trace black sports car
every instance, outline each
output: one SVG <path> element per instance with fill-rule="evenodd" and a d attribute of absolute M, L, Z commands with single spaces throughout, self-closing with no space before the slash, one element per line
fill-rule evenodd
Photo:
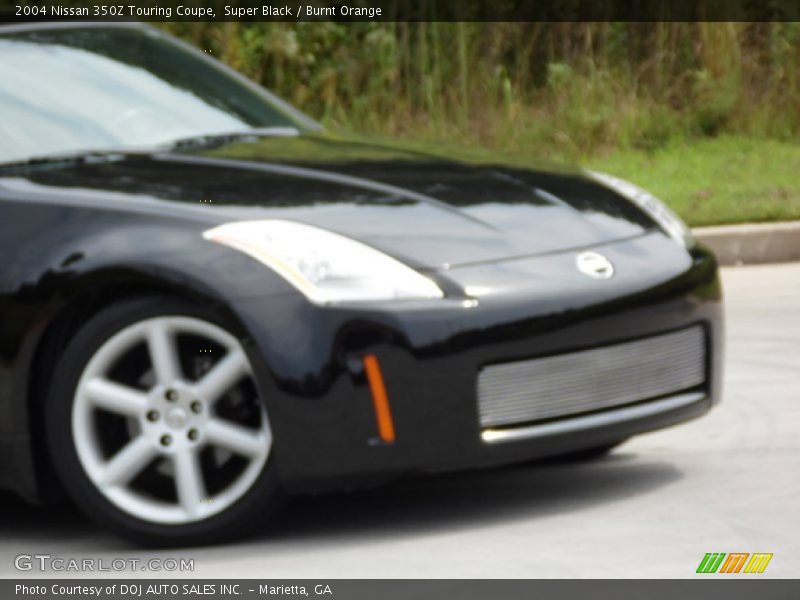
<path fill-rule="evenodd" d="M 63 491 L 96 521 L 144 544 L 204 543 L 237 534 L 276 505 L 283 492 L 304 493 L 371 485 L 405 474 L 474 468 L 581 451 L 599 453 L 636 434 L 700 416 L 718 399 L 721 356 L 721 296 L 715 259 L 659 200 L 628 182 L 586 171 L 441 156 L 326 132 L 308 118 L 206 55 L 152 28 L 136 24 L 92 25 L 68 23 L 0 27 L 0 309 L 0 484 L 35 502 L 59 498 Z"/>

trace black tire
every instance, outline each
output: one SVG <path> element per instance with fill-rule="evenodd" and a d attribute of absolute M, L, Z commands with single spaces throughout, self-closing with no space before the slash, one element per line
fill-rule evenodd
<path fill-rule="evenodd" d="M 45 429 L 47 450 L 59 479 L 73 502 L 94 522 L 135 543 L 150 547 L 174 547 L 217 543 L 257 531 L 280 506 L 284 498 L 277 479 L 272 452 L 253 485 L 234 503 L 223 511 L 204 520 L 178 525 L 157 523 L 138 518 L 118 508 L 95 486 L 82 467 L 73 439 L 71 415 L 78 382 L 91 357 L 109 337 L 130 325 L 149 318 L 175 315 L 192 317 L 210 322 L 230 332 L 230 327 L 211 309 L 169 297 L 144 296 L 111 305 L 89 320 L 67 345 L 56 368 L 45 402 Z"/>

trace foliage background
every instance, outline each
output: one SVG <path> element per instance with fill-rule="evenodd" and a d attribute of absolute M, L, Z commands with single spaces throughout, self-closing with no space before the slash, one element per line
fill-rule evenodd
<path fill-rule="evenodd" d="M 168 23 L 167 28 L 207 50 L 328 125 L 364 132 L 471 143 L 526 151 L 534 144 L 541 154 L 576 159 L 622 147 L 652 150 L 677 139 L 711 137 L 729 133 L 793 140 L 800 129 L 800 23 L 358 23 Z"/>
<path fill-rule="evenodd" d="M 221 22 L 213 23 L 167 23 L 162 26 L 207 51 L 283 97 L 329 127 L 463 146 L 497 149 L 517 154 L 584 162 L 603 168 L 610 168 L 665 195 L 693 224 L 800 217 L 799 153 L 796 142 L 800 128 L 800 22 L 664 22 L 644 23 L 622 22 L 533 22 L 261 23 Z M 699 148 L 691 180 L 681 173 L 681 159 Z M 778 157 L 778 165 L 762 152 Z"/>

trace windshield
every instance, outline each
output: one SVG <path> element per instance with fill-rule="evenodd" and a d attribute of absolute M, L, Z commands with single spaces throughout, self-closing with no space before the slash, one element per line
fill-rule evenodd
<path fill-rule="evenodd" d="M 151 29 L 138 27 L 92 27 L 28 31 L 0 35 L 0 162 L 19 161 L 52 154 L 158 146 L 183 138 L 230 133 L 254 128 L 285 127 L 301 128 L 311 121 L 261 90 L 252 88 L 224 69 L 186 50 L 179 44 Z"/>

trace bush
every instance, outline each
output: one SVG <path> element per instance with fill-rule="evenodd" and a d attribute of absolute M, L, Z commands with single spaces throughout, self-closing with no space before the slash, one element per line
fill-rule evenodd
<path fill-rule="evenodd" d="M 788 140 L 800 133 L 800 31 L 799 23 L 485 23 L 405 22 L 385 23 L 230 23 L 163 24 L 167 29 L 204 48 L 331 127 L 512 150 L 520 148 L 546 156 L 574 159 L 599 155 L 614 149 L 637 148 L 653 151 L 677 139 L 714 137 L 724 134 L 742 134 Z"/>

